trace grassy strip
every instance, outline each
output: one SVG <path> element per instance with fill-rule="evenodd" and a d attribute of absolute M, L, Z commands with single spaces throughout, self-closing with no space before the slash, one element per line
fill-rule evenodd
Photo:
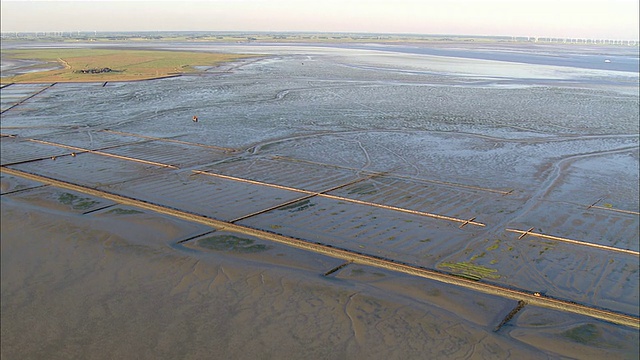
<path fill-rule="evenodd" d="M 474 280 L 479 280 L 483 278 L 497 279 L 501 276 L 497 274 L 497 270 L 477 265 L 467 262 L 452 263 L 446 262 L 442 263 L 437 266 L 440 267 L 445 267 L 451 269 L 452 272 L 458 275 Z"/>
<path fill-rule="evenodd" d="M 33 72 L 2 78 L 2 83 L 25 83 L 81 82 L 128 81 L 150 79 L 197 72 L 196 66 L 215 66 L 225 62 L 251 57 L 251 55 L 172 51 L 114 49 L 30 49 L 28 50 L 11 50 L 3 51 L 3 57 L 19 60 L 34 60 L 44 62 L 48 64 L 55 63 L 60 65 L 60 69 L 44 71 L 36 71 L 44 66 L 41 63 L 30 68 Z M 80 73 L 79 70 L 99 69 L 108 68 L 113 71 L 98 73 Z"/>

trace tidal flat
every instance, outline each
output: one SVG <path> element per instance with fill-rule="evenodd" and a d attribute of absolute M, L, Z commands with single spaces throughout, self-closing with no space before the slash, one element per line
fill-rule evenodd
<path fill-rule="evenodd" d="M 246 54 L 255 56 L 173 78 L 134 82 L 12 84 L 1 88 L 2 331 L 2 358 L 306 358 L 329 359 L 356 358 L 637 358 L 640 352 L 637 327 L 616 324 L 589 316 L 528 304 L 502 324 L 519 301 L 270 241 L 264 233 L 445 274 L 546 299 L 560 300 L 637 319 L 639 315 L 639 109 L 637 49 L 615 46 L 470 44 L 240 44 L 175 42 L 119 44 L 112 47 Z M 206 226 L 206 218 L 230 225 Z"/>

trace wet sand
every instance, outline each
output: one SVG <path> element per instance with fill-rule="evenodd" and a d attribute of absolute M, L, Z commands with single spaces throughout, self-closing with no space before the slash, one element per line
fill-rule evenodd
<path fill-rule="evenodd" d="M 537 308 L 527 308 L 516 322 L 495 333 L 493 329 L 516 302 L 368 267 L 352 266 L 326 277 L 321 275 L 338 264 L 336 260 L 268 243 L 256 252 L 235 249 L 215 250 L 197 244 L 186 247 L 171 245 L 172 240 L 205 230 L 195 225 L 160 215 L 122 207 L 120 211 L 105 211 L 82 216 L 64 209 L 52 209 L 40 200 L 13 200 L 2 196 L 2 358 L 96 359 L 119 358 L 287 358 L 291 356 L 324 359 L 359 358 L 554 358 L 561 356 L 584 358 L 634 358 L 639 350 L 632 344 L 637 331 L 578 316 Z"/>

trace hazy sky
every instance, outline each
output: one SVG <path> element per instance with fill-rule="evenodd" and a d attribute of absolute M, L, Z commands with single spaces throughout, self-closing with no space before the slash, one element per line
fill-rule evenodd
<path fill-rule="evenodd" d="M 405 33 L 574 37 L 632 40 L 639 39 L 639 0 L 386 0 L 259 0 L 155 1 L 67 1 L 1 0 L 1 31 L 108 31 L 163 30 L 240 31 L 296 31 Z"/>

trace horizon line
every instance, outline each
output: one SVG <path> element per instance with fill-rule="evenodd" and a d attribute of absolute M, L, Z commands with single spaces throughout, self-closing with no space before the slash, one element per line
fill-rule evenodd
<path fill-rule="evenodd" d="M 506 34 L 498 35 L 476 34 L 458 34 L 436 33 L 387 32 L 349 31 L 315 31 L 293 30 L 277 30 L 273 31 L 267 30 L 84 30 L 50 30 L 46 31 L 40 30 L 0 30 L 0 34 L 37 34 L 41 33 L 45 34 L 76 34 L 87 33 L 91 34 L 128 33 L 134 34 L 137 33 L 214 33 L 223 34 L 227 33 L 242 34 L 332 34 L 351 35 L 355 34 L 362 35 L 380 35 L 404 37 L 411 36 L 438 37 L 496 38 L 502 38 L 515 39 L 519 38 L 536 39 L 563 40 L 583 40 L 640 42 L 640 38 L 633 39 L 627 38 L 591 37 L 560 36 L 540 35 L 510 35 Z"/>

